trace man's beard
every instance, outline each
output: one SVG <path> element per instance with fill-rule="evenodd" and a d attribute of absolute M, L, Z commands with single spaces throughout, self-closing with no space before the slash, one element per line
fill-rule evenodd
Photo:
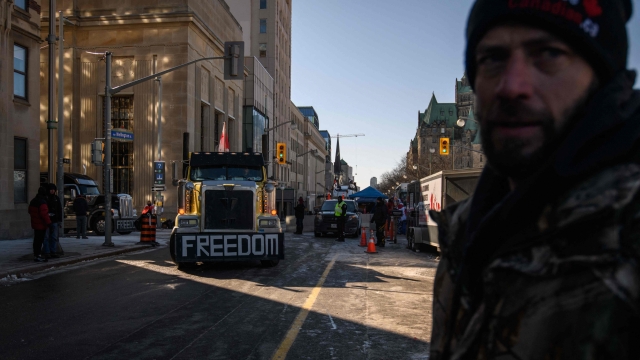
<path fill-rule="evenodd" d="M 549 111 L 545 110 L 534 109 L 519 100 L 502 100 L 493 108 L 488 111 L 485 119 L 482 111 L 478 111 L 477 116 L 480 122 L 483 149 L 487 157 L 488 164 L 501 175 L 506 176 L 516 181 L 525 179 L 536 173 L 553 154 L 570 130 L 584 115 L 586 104 L 597 84 L 593 84 L 587 93 L 566 110 L 562 117 L 567 120 L 560 129 L 556 128 L 553 116 Z M 518 119 L 540 124 L 543 138 L 542 143 L 530 153 L 525 154 L 524 149 L 536 140 L 525 138 L 519 138 L 515 137 L 502 139 L 501 147 L 497 148 L 492 135 L 501 122 L 508 119 Z"/>

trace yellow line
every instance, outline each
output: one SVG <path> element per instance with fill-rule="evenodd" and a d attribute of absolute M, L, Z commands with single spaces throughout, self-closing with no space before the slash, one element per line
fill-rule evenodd
<path fill-rule="evenodd" d="M 336 254 L 326 268 L 318 282 L 305 302 L 283 340 L 274 354 L 271 360 L 283 360 L 286 358 L 287 354 L 294 342 L 309 312 L 313 306 L 330 271 L 334 265 L 338 255 Z"/>

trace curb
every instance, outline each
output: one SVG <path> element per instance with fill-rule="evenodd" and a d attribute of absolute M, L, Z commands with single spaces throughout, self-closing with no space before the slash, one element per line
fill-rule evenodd
<path fill-rule="evenodd" d="M 48 269 L 71 265 L 81 262 L 115 256 L 140 250 L 158 248 L 163 246 L 157 246 L 153 247 L 146 245 L 137 245 L 112 251 L 107 251 L 90 255 L 81 256 L 60 261 L 56 261 L 55 263 L 47 263 L 26 267 L 19 270 L 15 270 L 0 272 L 0 279 L 4 278 L 8 276 L 14 275 L 18 278 L 22 278 L 24 274 L 28 274 L 43 271 Z"/>

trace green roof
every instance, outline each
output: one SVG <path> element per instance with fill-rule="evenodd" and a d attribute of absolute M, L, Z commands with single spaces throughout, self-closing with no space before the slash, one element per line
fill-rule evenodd
<path fill-rule="evenodd" d="M 421 120 L 421 124 L 431 125 L 435 122 L 439 123 L 444 121 L 446 123 L 446 127 L 453 127 L 458 119 L 456 103 L 438 103 L 434 93 L 432 96 L 428 107 L 424 113 L 420 113 Z"/>

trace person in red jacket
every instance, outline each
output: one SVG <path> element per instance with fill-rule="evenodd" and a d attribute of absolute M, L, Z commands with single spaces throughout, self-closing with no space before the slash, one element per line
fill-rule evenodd
<path fill-rule="evenodd" d="M 31 218 L 31 225 L 34 230 L 34 239 L 33 243 L 34 261 L 37 262 L 45 262 L 48 260 L 41 256 L 41 252 L 46 230 L 51 223 L 51 219 L 49 217 L 49 212 L 47 204 L 47 198 L 48 192 L 45 187 L 40 187 L 38 190 L 38 194 L 30 202 L 28 210 Z"/>

